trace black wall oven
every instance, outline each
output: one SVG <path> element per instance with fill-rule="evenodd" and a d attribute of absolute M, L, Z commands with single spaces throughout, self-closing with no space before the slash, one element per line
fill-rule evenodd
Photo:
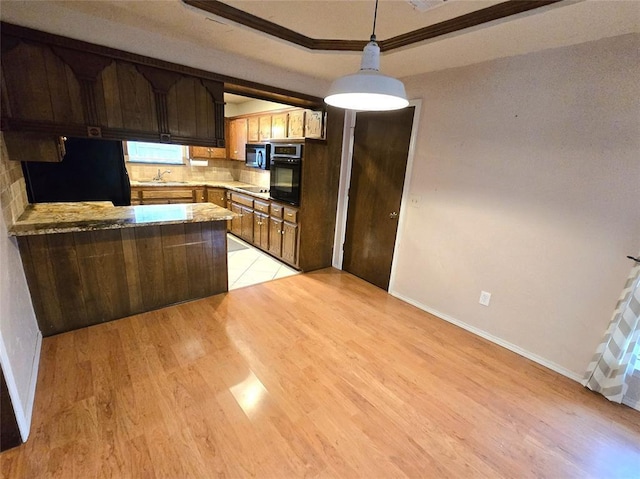
<path fill-rule="evenodd" d="M 270 179 L 270 197 L 275 200 L 281 201 L 299 207 L 300 201 L 301 168 L 302 166 L 302 144 L 271 144 Z"/>

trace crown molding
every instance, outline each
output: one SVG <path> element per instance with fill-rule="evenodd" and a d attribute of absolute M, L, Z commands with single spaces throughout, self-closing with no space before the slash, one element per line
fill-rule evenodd
<path fill-rule="evenodd" d="M 382 40 L 378 40 L 378 44 L 382 52 L 390 51 L 459 31 L 556 3 L 567 0 L 509 0 L 504 2 L 419 29 Z M 190 6 L 245 26 L 252 29 L 283 40 L 310 50 L 339 51 L 361 51 L 368 41 L 311 38 L 300 33 L 259 17 L 216 0 L 182 0 L 183 3 Z"/>

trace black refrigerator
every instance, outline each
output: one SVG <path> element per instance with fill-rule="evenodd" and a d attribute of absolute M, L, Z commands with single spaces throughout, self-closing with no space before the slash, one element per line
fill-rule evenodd
<path fill-rule="evenodd" d="M 131 194 L 129 178 L 125 166 L 124 153 L 121 141 L 79 138 L 68 138 L 65 142 L 66 153 L 60 163 L 35 162 L 22 162 L 23 171 L 25 178 L 28 198 L 31 203 L 91 201 L 110 201 L 116 206 L 125 206 L 130 205 Z"/>

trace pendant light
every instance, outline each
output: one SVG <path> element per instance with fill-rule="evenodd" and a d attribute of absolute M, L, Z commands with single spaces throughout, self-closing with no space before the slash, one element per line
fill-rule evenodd
<path fill-rule="evenodd" d="M 363 111 L 384 111 L 405 108 L 408 104 L 403 83 L 399 80 L 380 73 L 380 49 L 376 41 L 375 30 L 378 4 L 378 0 L 376 0 L 372 33 L 369 43 L 364 47 L 360 70 L 354 74 L 338 78 L 332 84 L 327 95 L 324 100 L 329 105 L 341 108 Z"/>

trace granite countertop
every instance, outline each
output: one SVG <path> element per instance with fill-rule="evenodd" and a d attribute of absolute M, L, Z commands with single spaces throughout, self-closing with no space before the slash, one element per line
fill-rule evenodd
<path fill-rule="evenodd" d="M 261 193 L 249 190 L 246 188 L 254 189 L 258 186 L 237 181 L 210 181 L 206 180 L 198 181 L 186 181 L 182 182 L 174 181 L 143 181 L 131 180 L 129 184 L 133 187 L 200 187 L 204 186 L 209 187 L 225 188 L 242 193 L 251 195 L 263 199 L 269 199 L 270 197 L 269 193 Z M 270 188 L 266 187 L 264 188 L 268 190 Z"/>
<path fill-rule="evenodd" d="M 22 215 L 9 229 L 9 236 L 20 236 L 87 231 L 133 227 L 231 220 L 236 214 L 212 203 L 166 204 L 159 205 L 115 206 L 109 201 L 98 201 L 96 202 L 49 203 L 29 204 Z"/>

